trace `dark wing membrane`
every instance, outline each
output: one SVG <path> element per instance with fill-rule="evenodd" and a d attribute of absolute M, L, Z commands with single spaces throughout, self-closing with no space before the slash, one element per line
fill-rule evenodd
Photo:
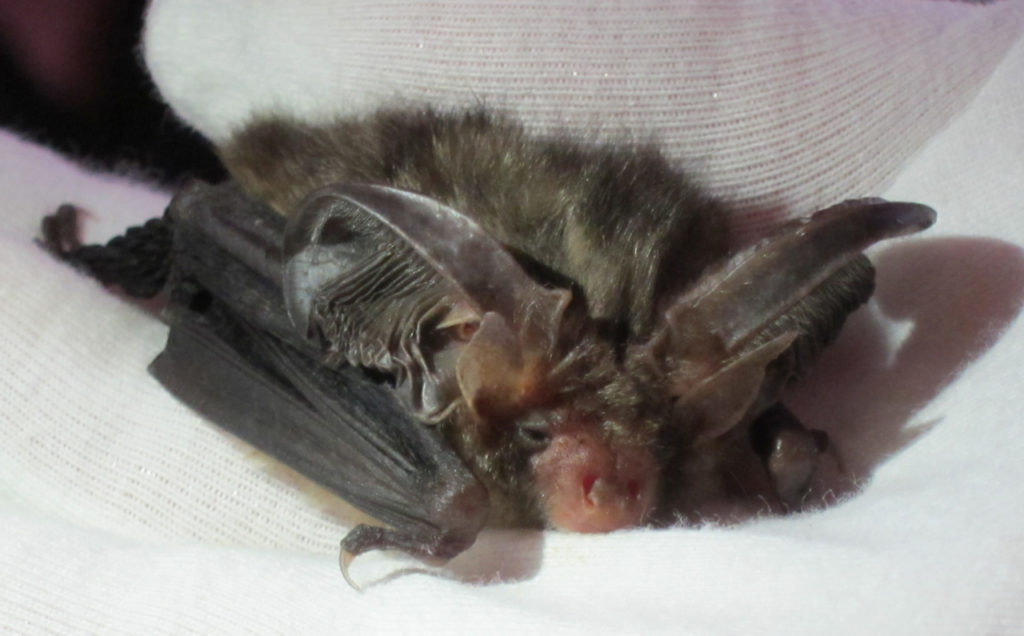
<path fill-rule="evenodd" d="M 486 516 L 486 495 L 481 486 L 436 430 L 413 419 L 397 402 L 387 389 L 368 380 L 355 368 L 328 370 L 288 345 L 234 317 L 216 301 L 200 312 L 179 306 L 169 312 L 171 330 L 167 346 L 152 364 L 151 371 L 172 393 L 218 425 L 288 465 L 384 523 L 419 536 L 459 531 L 475 533 Z M 479 499 L 478 515 L 453 516 L 444 504 L 451 499 Z"/>
<path fill-rule="evenodd" d="M 330 490 L 392 528 L 356 527 L 343 543 L 351 555 L 368 549 L 394 547 L 416 554 L 452 556 L 470 545 L 489 514 L 487 492 L 436 429 L 413 418 L 401 405 L 390 388 L 367 378 L 360 370 L 347 365 L 324 367 L 319 344 L 296 332 L 283 304 L 280 271 L 284 221 L 270 210 L 248 199 L 233 184 L 213 187 L 197 184 L 185 190 L 171 203 L 170 214 L 175 223 L 174 266 L 167 317 L 171 330 L 165 350 L 154 362 L 150 370 L 174 394 L 214 422 Z"/>

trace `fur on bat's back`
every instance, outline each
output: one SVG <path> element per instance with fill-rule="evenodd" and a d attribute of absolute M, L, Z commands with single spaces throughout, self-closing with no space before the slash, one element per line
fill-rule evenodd
<path fill-rule="evenodd" d="M 274 116 L 258 117 L 219 149 L 228 171 L 247 189 L 282 213 L 289 215 L 312 190 L 336 182 L 383 184 L 428 195 L 472 217 L 523 261 L 532 261 L 576 284 L 585 297 L 588 313 L 637 338 L 649 332 L 656 300 L 694 280 L 708 264 L 722 256 L 727 244 L 724 213 L 651 147 L 583 144 L 563 138 L 532 137 L 515 120 L 479 109 L 466 112 L 444 113 L 428 109 L 381 110 L 369 116 L 315 124 Z"/>

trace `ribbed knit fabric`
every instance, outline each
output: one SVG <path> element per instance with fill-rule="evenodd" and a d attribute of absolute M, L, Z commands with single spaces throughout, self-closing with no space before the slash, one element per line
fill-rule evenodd
<path fill-rule="evenodd" d="M 607 535 L 489 532 L 448 570 L 457 580 L 415 573 L 386 579 L 358 595 L 337 573 L 337 544 L 353 515 L 326 509 L 289 477 L 176 402 L 144 370 L 165 341 L 166 329 L 148 308 L 131 304 L 54 260 L 32 243 L 40 218 L 68 200 L 87 209 L 86 238 L 99 241 L 162 212 L 169 196 L 128 178 L 90 173 L 41 148 L 0 132 L 0 431 L 0 631 L 13 633 L 668 634 L 1024 634 L 1024 445 L 1019 416 L 1024 354 L 1024 222 L 1024 82 L 1023 4 L 1004 2 L 981 5 L 922 0 L 808 2 L 602 3 L 398 2 L 154 0 L 144 50 L 159 89 L 186 121 L 218 140 L 253 112 L 276 108 L 315 117 L 362 112 L 400 100 L 455 106 L 481 102 L 517 112 L 537 131 L 656 141 L 733 205 L 745 235 L 758 234 L 774 215 L 803 213 L 845 197 L 873 194 L 930 203 L 940 212 L 930 234 L 876 250 L 879 273 L 877 300 L 857 314 L 811 378 L 788 399 L 801 418 L 830 431 L 849 471 L 864 484 L 859 493 L 821 512 L 755 520 L 739 526 L 624 531 Z M 364 582 L 397 566 L 388 555 L 368 556 L 352 570 Z"/>
<path fill-rule="evenodd" d="M 922 0 L 837 1 L 643 2 L 369 2 L 307 1 L 300 12 L 290 0 L 267 0 L 250 9 L 246 3 L 167 0 L 153 4 L 145 45 L 149 64 L 159 89 L 185 120 L 212 139 L 222 139 L 254 113 L 285 111 L 315 117 L 363 113 L 386 104 L 408 102 L 458 108 L 483 104 L 517 113 L 539 132 L 576 134 L 587 138 L 653 141 L 741 212 L 742 231 L 758 232 L 778 214 L 806 213 L 844 198 L 879 192 L 922 144 L 963 108 L 1021 32 L 1022 12 L 1010 2 L 986 6 Z"/>

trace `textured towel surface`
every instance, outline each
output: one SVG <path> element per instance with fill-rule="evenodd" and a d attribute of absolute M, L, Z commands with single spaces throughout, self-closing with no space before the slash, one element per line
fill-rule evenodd
<path fill-rule="evenodd" d="M 455 106 L 482 102 L 517 112 L 536 130 L 656 141 L 736 207 L 739 227 L 756 234 L 774 215 L 803 213 L 845 197 L 871 194 L 929 203 L 939 211 L 939 223 L 927 235 L 878 248 L 879 286 L 875 301 L 852 318 L 844 335 L 790 402 L 804 420 L 831 431 L 850 471 L 865 480 L 861 493 L 820 513 L 756 520 L 739 526 L 626 531 L 603 536 L 489 532 L 450 568 L 457 577 L 504 581 L 481 586 L 419 573 L 392 578 L 357 595 L 339 577 L 335 553 L 347 519 L 324 510 L 236 442 L 174 401 L 143 370 L 162 345 L 167 329 L 145 308 L 127 303 L 48 257 L 32 243 L 41 216 L 70 200 L 90 210 L 85 237 L 99 240 L 161 212 L 169 196 L 128 178 L 94 174 L 8 134 L 0 134 L 0 291 L 0 428 L 0 628 L 19 633 L 522 633 L 865 634 L 1024 634 L 1024 444 L 1017 401 L 1022 385 L 1024 277 L 1024 50 L 1022 5 L 1007 2 L 979 5 L 921 0 L 828 3 L 754 2 L 685 4 L 336 2 L 154 0 L 144 48 L 159 89 L 186 121 L 218 140 L 252 113 L 274 108 L 316 117 L 364 112 L 399 99 Z M 393 560 L 368 557 L 354 572 L 368 577 Z"/>

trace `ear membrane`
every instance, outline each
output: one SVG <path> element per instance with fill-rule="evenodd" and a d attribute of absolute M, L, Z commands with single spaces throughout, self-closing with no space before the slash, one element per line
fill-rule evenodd
<path fill-rule="evenodd" d="M 380 234 L 384 228 L 375 227 L 362 217 L 361 210 L 351 201 L 342 199 L 328 209 L 307 205 L 287 224 L 284 241 L 283 294 L 287 312 L 297 332 L 309 338 L 314 303 L 321 292 L 331 284 L 340 279 L 353 276 L 363 265 L 367 252 L 379 248 L 381 239 L 374 240 L 374 234 Z"/>
<path fill-rule="evenodd" d="M 879 199 L 866 199 L 845 202 L 785 225 L 773 235 L 757 244 L 738 253 L 704 276 L 699 284 L 672 303 L 666 314 L 667 323 L 688 323 L 687 332 L 698 340 L 712 335 L 729 352 L 735 351 L 756 337 L 770 324 L 808 296 L 837 272 L 859 256 L 864 249 L 879 241 L 920 231 L 930 226 L 935 220 L 935 211 L 921 204 L 890 202 Z"/>
<path fill-rule="evenodd" d="M 726 434 L 744 418 L 759 395 L 765 378 L 766 368 L 791 345 L 798 335 L 796 332 L 787 332 L 739 356 L 705 379 L 679 398 L 674 409 L 674 414 L 679 422 L 685 422 L 693 433 L 695 443 L 701 443 Z"/>
<path fill-rule="evenodd" d="M 312 193 L 285 229 L 282 287 L 288 312 L 295 328 L 306 337 L 321 340 L 329 363 L 346 363 L 380 370 L 393 375 L 399 393 L 418 417 L 431 421 L 441 418 L 463 397 L 481 403 L 508 394 L 522 360 L 544 358 L 555 350 L 564 311 L 570 300 L 569 291 L 547 289 L 529 277 L 510 253 L 467 216 L 426 196 L 382 186 L 338 183 Z"/>
<path fill-rule="evenodd" d="M 696 440 L 715 439 L 754 414 L 750 408 L 773 403 L 792 370 L 774 370 L 770 378 L 765 376 L 770 364 L 791 347 L 805 365 L 819 348 L 813 340 L 825 341 L 834 337 L 848 314 L 869 297 L 873 286 L 873 270 L 860 252 L 877 241 L 922 230 L 934 223 L 935 211 L 916 203 L 891 203 L 876 198 L 846 202 L 785 225 L 760 243 L 737 253 L 712 268 L 691 288 L 668 302 L 662 320 L 647 342 L 630 350 L 630 364 L 655 380 L 660 373 L 668 398 L 674 400 L 680 422 L 692 427 Z"/>

